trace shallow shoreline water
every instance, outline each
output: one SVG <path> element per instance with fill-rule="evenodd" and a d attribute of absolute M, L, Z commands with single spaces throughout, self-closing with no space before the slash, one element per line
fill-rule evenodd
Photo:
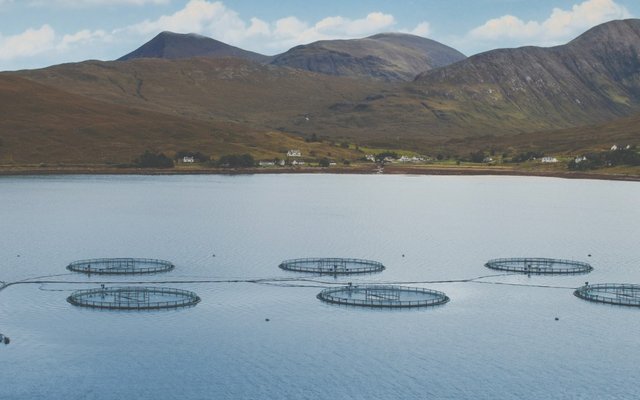
<path fill-rule="evenodd" d="M 276 175 L 317 174 L 340 175 L 399 175 L 454 176 L 507 176 L 542 177 L 572 179 L 585 179 L 640 182 L 640 175 L 631 174 L 592 172 L 556 171 L 531 171 L 493 167 L 483 167 L 461 168 L 457 167 L 431 168 L 406 168 L 395 166 L 387 166 L 382 169 L 376 167 L 330 168 L 274 168 L 212 169 L 151 169 L 90 167 L 86 168 L 0 168 L 0 176 L 38 176 L 61 175 L 209 175 Z"/>

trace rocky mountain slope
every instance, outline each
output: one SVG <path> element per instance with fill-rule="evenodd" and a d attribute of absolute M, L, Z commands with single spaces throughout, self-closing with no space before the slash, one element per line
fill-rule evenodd
<path fill-rule="evenodd" d="M 640 106 L 640 19 L 610 22 L 593 28 L 568 44 L 551 48 L 526 47 L 491 51 L 474 56 L 460 63 L 435 71 L 425 72 L 416 79 L 415 88 L 424 92 L 427 96 L 478 104 L 521 112 L 524 118 L 542 120 L 549 124 L 583 124 L 587 122 L 597 122 L 616 116 L 625 116 Z"/>
<path fill-rule="evenodd" d="M 337 76 L 349 76 L 379 79 L 390 81 L 404 81 L 411 80 L 418 74 L 424 71 L 448 65 L 464 59 L 464 55 L 456 50 L 435 41 L 421 37 L 407 34 L 395 33 L 388 33 L 371 36 L 363 39 L 343 40 L 328 40 L 295 47 L 273 59 L 272 64 L 290 67 Z"/>
<path fill-rule="evenodd" d="M 631 115 L 640 110 L 640 19 L 607 22 L 594 28 L 567 44 L 551 48 L 527 47 L 515 49 L 499 49 L 476 55 L 457 63 L 420 74 L 414 82 L 398 86 L 385 93 L 371 94 L 357 102 L 351 103 L 340 102 L 321 112 L 324 124 L 313 128 L 333 130 L 345 125 L 366 127 L 368 137 L 377 143 L 390 142 L 389 138 L 417 143 L 429 137 L 432 142 L 454 137 L 501 136 L 603 123 L 610 120 Z"/>
<path fill-rule="evenodd" d="M 241 49 L 207 37 L 195 34 L 180 34 L 166 31 L 159 34 L 148 42 L 132 52 L 120 58 L 119 61 L 123 61 L 140 58 L 153 58 L 180 59 L 196 57 L 235 57 L 258 62 L 268 62 L 271 57 Z"/>

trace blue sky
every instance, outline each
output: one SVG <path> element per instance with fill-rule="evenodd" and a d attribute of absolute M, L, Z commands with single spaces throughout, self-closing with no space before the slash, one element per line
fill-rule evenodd
<path fill-rule="evenodd" d="M 200 33 L 239 47 L 265 54 L 276 54 L 296 45 L 323 39 L 366 37 L 374 33 L 396 31 L 412 33 L 440 41 L 470 55 L 495 48 L 528 45 L 548 46 L 565 43 L 594 25 L 614 19 L 640 17 L 640 0 L 344 0 L 303 1 L 291 0 L 229 0 L 225 1 L 207 0 L 0 0 L 0 70 L 38 68 L 59 63 L 95 59 L 108 60 L 117 58 L 133 50 L 163 30 Z"/>

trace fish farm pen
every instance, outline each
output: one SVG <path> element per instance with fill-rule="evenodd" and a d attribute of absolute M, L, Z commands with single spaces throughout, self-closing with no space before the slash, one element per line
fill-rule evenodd
<path fill-rule="evenodd" d="M 352 286 L 350 285 L 342 287 L 325 289 L 317 295 L 317 298 L 326 302 L 336 304 L 380 308 L 397 308 L 426 307 L 439 305 L 447 303 L 449 300 L 445 293 L 439 291 L 421 288 L 410 287 L 391 285 L 374 285 Z"/>
<path fill-rule="evenodd" d="M 76 306 L 93 308 L 117 310 L 143 310 L 166 309 L 185 307 L 193 306 L 200 302 L 200 297 L 193 292 L 172 288 L 148 287 L 103 287 L 94 289 L 80 290 L 73 293 L 66 299 L 69 303 Z"/>
<path fill-rule="evenodd" d="M 618 284 L 606 283 L 604 284 L 588 284 L 577 289 L 574 293 L 574 295 L 585 300 L 609 304 L 640 307 L 640 285 L 636 284 Z"/>
<path fill-rule="evenodd" d="M 496 270 L 521 273 L 526 274 L 580 274 L 587 273 L 593 270 L 592 266 L 587 263 L 578 261 L 546 258 L 501 258 L 491 260 L 486 263 L 485 267 Z"/>
<path fill-rule="evenodd" d="M 102 258 L 98 259 L 81 260 L 70 263 L 67 267 L 68 270 L 90 274 L 145 274 L 162 272 L 166 272 L 176 268 L 171 262 L 163 260 L 140 258 Z"/>
<path fill-rule="evenodd" d="M 371 273 L 383 271 L 385 267 L 382 263 L 375 261 L 359 259 L 343 258 L 302 258 L 283 261 L 278 268 L 289 271 L 328 274 L 341 274 L 343 275 L 365 273 Z"/>

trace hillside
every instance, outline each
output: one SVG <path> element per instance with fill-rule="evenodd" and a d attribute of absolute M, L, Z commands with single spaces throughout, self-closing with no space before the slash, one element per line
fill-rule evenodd
<path fill-rule="evenodd" d="M 460 63 L 435 71 L 424 72 L 415 81 L 415 89 L 421 91 L 431 98 L 454 100 L 462 104 L 473 103 L 477 106 L 497 110 L 506 117 L 519 118 L 525 121 L 538 121 L 547 127 L 576 125 L 599 122 L 618 116 L 628 115 L 640 107 L 640 19 L 611 22 L 595 27 L 566 45 L 549 48 L 526 47 L 491 51 L 474 56 Z"/>
<path fill-rule="evenodd" d="M 257 62 L 268 62 L 271 57 L 241 49 L 207 37 L 196 34 L 180 34 L 166 31 L 159 34 L 148 42 L 132 52 L 118 59 L 118 61 L 123 61 L 141 58 L 151 58 L 180 59 L 196 57 L 235 57 Z"/>
<path fill-rule="evenodd" d="M 321 113 L 323 126 L 313 126 L 317 129 L 337 130 L 346 125 L 360 127 L 351 131 L 355 137 L 363 137 L 375 144 L 392 144 L 394 139 L 414 145 L 432 145 L 452 138 L 512 135 L 600 123 L 631 115 L 640 110 L 640 19 L 611 22 L 595 27 L 566 45 L 549 48 L 527 47 L 515 49 L 500 49 L 480 54 L 454 64 L 423 73 L 414 82 L 397 85 L 393 90 L 368 96 L 352 103 L 339 102 Z"/>
<path fill-rule="evenodd" d="M 146 110 L 102 102 L 6 74 L 0 74 L 0 102 L 3 106 L 0 110 L 0 164 L 87 164 L 96 165 L 128 163 L 147 149 L 172 154 L 179 150 L 198 151 L 217 157 L 226 154 L 252 153 L 259 158 L 283 157 L 283 153 L 292 148 L 299 148 L 308 154 L 311 150 L 323 155 L 330 152 L 336 157 L 352 157 L 351 151 L 337 148 L 318 143 L 306 143 L 302 140 L 283 133 L 258 130 L 239 124 L 225 121 L 189 119 Z"/>
<path fill-rule="evenodd" d="M 456 62 L 466 58 L 463 54 L 454 49 L 432 40 L 413 35 L 396 33 L 388 33 L 371 36 L 363 39 L 343 40 L 325 40 L 295 47 L 273 59 L 272 64 L 296 68 L 330 75 L 380 79 L 390 81 L 405 81 L 412 80 L 417 74 L 430 69 L 442 67 Z"/>
<path fill-rule="evenodd" d="M 316 110 L 324 110 L 337 101 L 355 101 L 371 92 L 384 90 L 386 84 L 334 77 L 288 68 L 260 64 L 238 59 L 193 58 L 184 60 L 142 59 L 120 62 L 101 62 L 93 61 L 55 66 L 40 70 L 22 71 L 18 75 L 58 89 L 116 104 L 156 111 L 185 118 L 207 121 L 213 120 L 225 120 L 248 125 L 260 129 L 277 129 L 285 127 L 304 136 L 320 132 L 304 128 L 314 120 Z"/>

